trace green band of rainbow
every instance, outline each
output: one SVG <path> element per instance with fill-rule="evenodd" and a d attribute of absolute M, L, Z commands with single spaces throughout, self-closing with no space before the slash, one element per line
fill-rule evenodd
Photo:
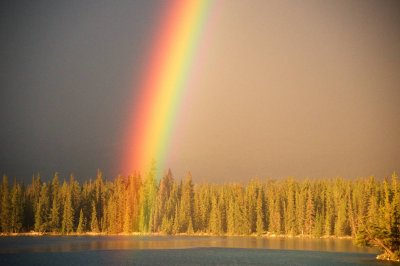
<path fill-rule="evenodd" d="M 176 115 L 180 106 L 192 63 L 210 4 L 210 0 L 174 0 L 169 4 L 159 29 L 155 36 L 154 47 L 151 53 L 147 70 L 143 77 L 140 90 L 140 95 L 135 101 L 133 118 L 127 131 L 126 142 L 127 144 L 121 167 L 122 173 L 142 172 L 148 169 L 152 160 L 156 160 L 158 167 L 162 170 L 164 166 L 166 155 L 174 124 Z"/>

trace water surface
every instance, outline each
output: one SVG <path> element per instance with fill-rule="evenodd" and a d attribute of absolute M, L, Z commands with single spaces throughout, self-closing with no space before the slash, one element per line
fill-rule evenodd
<path fill-rule="evenodd" d="M 197 237 L 175 236 L 50 236 L 32 237 L 22 236 L 20 237 L 0 237 L 0 265 L 83 265 L 219 265 L 391 265 L 391 263 L 377 262 L 375 258 L 377 251 L 373 249 L 357 247 L 353 245 L 350 239 L 315 239 L 281 238 L 233 237 Z"/>

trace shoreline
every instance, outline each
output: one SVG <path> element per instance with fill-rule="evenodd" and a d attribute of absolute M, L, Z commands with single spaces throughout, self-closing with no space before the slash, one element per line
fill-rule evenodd
<path fill-rule="evenodd" d="M 103 237 L 112 236 L 168 236 L 175 237 L 173 236 L 196 237 L 245 237 L 268 238 L 283 238 L 294 239 L 292 238 L 301 239 L 354 239 L 350 236 L 323 236 L 319 237 L 308 235 L 288 235 L 280 234 L 280 235 L 268 233 L 260 235 L 254 234 L 247 235 L 229 234 L 222 234 L 220 235 L 208 233 L 195 233 L 191 234 L 185 233 L 174 234 L 156 233 L 143 233 L 139 232 L 125 233 L 110 233 L 104 232 L 96 233 L 92 232 L 78 233 L 74 233 L 66 234 L 55 232 L 41 232 L 29 231 L 31 232 L 11 233 L 1 233 L 0 237 L 9 237 L 30 236 L 34 237 L 49 236 L 105 236 Z"/>

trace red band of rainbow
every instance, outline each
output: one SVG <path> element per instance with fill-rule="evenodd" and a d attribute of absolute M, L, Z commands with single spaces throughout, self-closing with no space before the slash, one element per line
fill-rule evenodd
<path fill-rule="evenodd" d="M 166 154 L 172 131 L 175 117 L 180 105 L 190 69 L 210 3 L 210 0 L 174 0 L 169 3 L 164 17 L 156 34 L 148 65 L 141 82 L 140 93 L 135 101 L 132 120 L 126 132 L 126 145 L 122 161 L 121 170 L 123 174 L 129 174 L 135 171 L 143 172 L 149 169 L 151 161 L 155 160 L 158 166 L 163 170 Z"/>

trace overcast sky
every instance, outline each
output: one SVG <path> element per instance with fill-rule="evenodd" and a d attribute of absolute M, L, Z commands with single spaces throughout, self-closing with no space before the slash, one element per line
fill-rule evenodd
<path fill-rule="evenodd" d="M 258 177 L 327 177 L 340 176 L 351 177 L 372 175 L 383 177 L 400 170 L 400 7 L 399 1 L 230 1 L 213 2 L 191 70 L 192 79 L 187 85 L 170 144 L 166 166 L 171 168 L 176 177 L 180 177 L 190 170 L 195 181 L 238 181 Z M 157 21 L 168 3 L 163 1 L 19 1 L 3 1 L 0 5 L 0 173 L 30 181 L 32 174 L 39 172 L 47 179 L 57 170 L 63 177 L 73 173 L 81 180 L 94 176 L 99 167 L 110 179 L 119 173 L 118 165 L 124 147 L 123 132 L 132 115 L 126 112 L 135 101 L 132 97 L 137 87 Z"/>

